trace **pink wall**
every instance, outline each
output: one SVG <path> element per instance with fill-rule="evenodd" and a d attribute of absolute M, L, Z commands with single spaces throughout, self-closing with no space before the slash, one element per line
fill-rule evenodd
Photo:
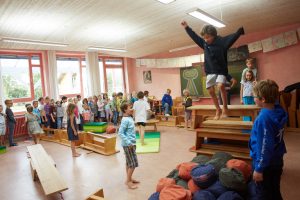
<path fill-rule="evenodd" d="M 249 56 L 257 58 L 259 74 L 259 79 L 274 79 L 279 85 L 280 89 L 282 89 L 288 85 L 300 81 L 300 41 L 298 44 L 280 49 L 271 52 L 265 53 L 261 51 L 252 54 Z M 130 84 L 133 90 L 149 90 L 151 94 L 159 98 L 164 92 L 166 88 L 171 88 L 173 97 L 180 96 L 180 69 L 165 69 L 149 68 L 143 67 L 139 68 L 135 67 L 135 61 L 131 61 L 131 66 L 136 69 L 130 69 L 131 79 L 130 77 L 129 82 L 135 82 Z M 243 36 L 236 42 L 235 47 L 239 46 L 267 38 L 286 31 L 295 30 L 300 27 L 300 23 L 276 28 L 262 32 L 250 33 Z M 146 58 L 165 58 L 187 56 L 202 53 L 201 48 L 192 48 L 189 49 L 172 53 L 166 52 L 145 57 Z M 152 84 L 143 84 L 143 71 L 151 69 L 152 77 Z"/>

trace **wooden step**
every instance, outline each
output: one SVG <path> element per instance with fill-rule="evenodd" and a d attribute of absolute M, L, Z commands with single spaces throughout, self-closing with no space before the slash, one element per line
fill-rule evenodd
<path fill-rule="evenodd" d="M 196 128 L 197 136 L 198 137 L 203 137 L 221 139 L 237 140 L 244 141 L 248 141 L 250 137 L 250 134 L 246 133 L 242 133 L 242 131 L 240 130 L 221 129 L 205 128 L 198 128 L 197 130 Z"/>
<path fill-rule="evenodd" d="M 248 129 L 246 130 L 252 129 L 253 123 L 254 122 L 248 121 L 240 121 L 222 120 L 207 120 L 202 122 L 201 127 L 210 128 L 218 128 L 235 129 Z"/>
<path fill-rule="evenodd" d="M 216 152 L 220 152 L 220 150 L 210 149 L 203 148 L 197 149 L 194 148 L 196 147 L 193 147 L 189 149 L 191 150 L 189 151 L 194 152 L 198 154 L 209 155 L 210 155 L 210 156 L 215 154 Z M 250 153 L 245 153 L 229 151 L 222 151 L 225 152 L 230 153 L 234 158 L 246 160 L 251 160 L 251 158 L 249 154 Z"/>
<path fill-rule="evenodd" d="M 248 153 L 249 155 L 249 150 L 248 146 L 241 145 L 227 144 L 222 143 L 220 144 L 201 144 L 201 148 L 209 149 L 213 149 L 221 151 L 226 151 L 224 152 L 228 151 L 235 152 Z"/>

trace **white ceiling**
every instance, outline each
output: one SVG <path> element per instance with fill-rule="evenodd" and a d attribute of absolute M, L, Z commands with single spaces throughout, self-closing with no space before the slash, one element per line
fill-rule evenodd
<path fill-rule="evenodd" d="M 198 33 L 204 23 L 186 14 L 187 10 L 197 7 L 220 19 L 222 10 L 223 21 L 228 25 L 224 28 L 219 30 L 220 35 L 233 32 L 240 26 L 244 26 L 247 33 L 259 31 L 269 28 L 295 23 L 300 21 L 300 0 L 177 0 L 171 4 L 165 5 L 154 0 L 0 0 L 0 37 L 9 37 L 65 43 L 71 44 L 67 47 L 54 47 L 31 45 L 17 44 L 0 42 L 0 49 L 50 49 L 72 51 L 86 51 L 88 46 L 100 46 L 118 48 L 125 48 L 129 51 L 126 53 L 116 53 L 112 55 L 126 56 L 135 58 L 166 51 L 179 47 L 193 44 L 193 43 L 179 24 L 184 18 Z"/>

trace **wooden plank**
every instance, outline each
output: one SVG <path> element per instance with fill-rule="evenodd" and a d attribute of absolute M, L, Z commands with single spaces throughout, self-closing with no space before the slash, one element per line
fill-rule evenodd
<path fill-rule="evenodd" d="M 198 149 L 195 149 L 195 147 L 190 148 L 190 151 L 193 152 L 194 152 L 198 154 L 209 155 L 213 155 L 217 152 L 221 152 L 219 150 L 211 149 L 202 148 Z M 231 154 L 234 158 L 246 160 L 251 160 L 251 158 L 249 154 L 245 153 L 238 152 L 226 151 L 226 152 Z"/>
<path fill-rule="evenodd" d="M 32 168 L 36 169 L 37 174 L 45 194 L 45 195 L 49 195 L 55 193 L 63 191 L 68 189 L 67 185 L 65 181 L 61 176 L 58 171 L 53 164 L 53 162 L 44 149 L 41 144 L 36 144 L 38 145 L 27 146 L 27 148 L 31 157 L 31 160 L 34 167 Z"/>
<path fill-rule="evenodd" d="M 200 138 L 207 138 L 224 139 L 230 140 L 245 141 L 249 141 L 250 135 L 251 134 L 243 133 L 233 133 L 227 132 L 229 133 L 215 132 L 197 132 L 197 137 Z"/>
<path fill-rule="evenodd" d="M 260 110 L 261 108 L 255 105 L 228 105 L 228 109 L 231 110 Z M 189 107 L 186 109 L 191 110 L 213 110 L 215 111 L 216 109 L 214 105 L 196 105 Z M 219 106 L 222 108 L 222 105 Z"/>
<path fill-rule="evenodd" d="M 246 146 L 239 145 L 227 144 L 202 144 L 201 147 L 207 149 L 213 149 L 221 151 L 225 151 L 225 152 L 229 151 L 234 152 L 248 153 L 250 152 L 248 147 Z"/>
<path fill-rule="evenodd" d="M 205 120 L 207 121 L 203 121 L 201 127 L 221 128 L 232 129 L 252 129 L 253 123 L 254 122 L 248 121 L 237 121 L 219 120 Z"/>

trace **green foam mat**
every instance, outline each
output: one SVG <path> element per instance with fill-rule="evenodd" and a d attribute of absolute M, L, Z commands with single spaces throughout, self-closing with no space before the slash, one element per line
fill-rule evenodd
<path fill-rule="evenodd" d="M 138 154 L 147 153 L 156 153 L 160 151 L 160 132 L 145 132 L 145 135 L 144 140 L 145 144 L 143 147 L 141 144 L 140 137 L 138 133 L 136 133 L 137 140 L 136 143 L 137 148 L 136 151 Z"/>

